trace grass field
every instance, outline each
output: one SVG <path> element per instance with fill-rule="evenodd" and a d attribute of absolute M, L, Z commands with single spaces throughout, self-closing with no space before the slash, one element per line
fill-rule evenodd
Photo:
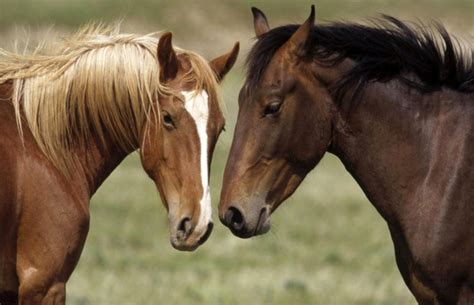
<path fill-rule="evenodd" d="M 336 158 L 328 154 L 297 191 L 273 216 L 271 233 L 247 241 L 236 238 L 215 219 L 215 229 L 209 240 L 194 253 L 185 253 L 174 250 L 169 243 L 167 217 L 156 190 L 141 168 L 137 154 L 132 154 L 110 177 L 92 200 L 90 233 L 79 264 L 68 284 L 68 305 L 90 305 L 220 304 L 404 304 L 416 304 L 403 283 L 395 264 L 392 245 L 386 225 Z M 10 46 L 19 33 L 30 32 L 33 41 L 45 39 L 48 27 L 53 23 L 58 32 L 67 32 L 85 22 L 100 19 L 107 21 L 124 18 L 123 27 L 128 31 L 146 32 L 161 29 L 172 29 L 179 44 L 186 48 L 196 50 L 210 57 L 228 50 L 236 39 L 243 43 L 243 56 L 249 48 L 253 34 L 249 7 L 254 4 L 267 11 L 272 25 L 305 20 L 311 1 L 242 1 L 220 0 L 188 1 L 142 0 L 136 1 L 114 0 L 0 0 L 0 46 Z M 326 0 L 317 2 L 319 18 L 327 20 L 349 19 L 358 20 L 382 12 L 412 20 L 434 18 L 447 23 L 450 29 L 472 41 L 474 30 L 474 2 L 470 0 L 449 0 L 418 1 L 414 4 L 408 0 Z M 216 215 L 223 170 L 229 149 L 237 111 L 236 98 L 242 82 L 241 57 L 238 66 L 225 81 L 222 92 L 227 106 L 227 131 L 219 141 L 212 167 L 213 210 Z"/>

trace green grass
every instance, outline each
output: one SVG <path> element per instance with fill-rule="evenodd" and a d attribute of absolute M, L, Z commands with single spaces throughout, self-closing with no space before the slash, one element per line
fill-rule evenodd
<path fill-rule="evenodd" d="M 66 0 L 0 0 L 0 25 L 7 26 L 15 23 L 60 24 L 72 26 L 77 26 L 88 20 L 114 20 L 120 17 L 141 19 L 142 23 L 150 23 L 154 24 L 162 22 L 186 28 L 186 23 L 199 18 L 204 15 L 207 22 L 218 22 L 227 26 L 250 21 L 250 6 L 256 6 L 267 12 L 271 20 L 280 20 L 298 22 L 309 13 L 310 4 L 316 4 L 319 18 L 324 19 L 334 18 L 370 16 L 376 13 L 386 13 L 417 17 L 446 16 L 472 20 L 473 2 L 469 0 L 373 0 L 324 0 L 312 1 L 298 0 L 294 1 L 282 0 L 262 0 L 258 1 L 246 0 L 203 0 L 199 1 L 179 0 Z"/>
<path fill-rule="evenodd" d="M 169 243 L 167 216 L 154 186 L 142 170 L 137 155 L 133 153 L 110 177 L 92 200 L 90 233 L 80 261 L 68 284 L 68 304 L 82 305 L 226 304 L 416 304 L 403 283 L 395 264 L 392 245 L 386 225 L 336 158 L 328 154 L 306 179 L 294 195 L 276 211 L 272 219 L 273 228 L 268 234 L 248 240 L 236 238 L 216 220 L 215 229 L 209 240 L 194 253 L 185 253 L 174 250 Z M 124 28 L 131 31 L 144 32 L 160 29 L 172 29 L 179 44 L 212 57 L 230 48 L 235 39 L 242 42 L 244 56 L 253 36 L 249 6 L 255 5 L 266 11 L 272 26 L 292 22 L 300 22 L 306 18 L 312 1 L 267 0 L 259 1 L 206 0 L 202 1 L 141 0 L 137 1 L 113 0 L 0 0 L 0 46 L 9 46 L 14 39 L 24 38 L 16 28 L 25 27 L 31 31 L 33 41 L 49 38 L 43 29 L 54 23 L 59 31 L 66 32 L 90 20 L 116 20 L 125 16 Z M 317 0 L 318 19 L 331 20 L 345 19 L 358 20 L 382 12 L 413 20 L 433 17 L 449 23 L 449 27 L 469 34 L 474 28 L 474 2 L 470 0 L 433 1 L 391 0 Z M 236 97 L 242 82 L 240 63 L 224 84 L 223 95 L 227 105 L 227 132 L 220 138 L 212 167 L 213 206 L 216 213 L 223 170 L 231 142 L 237 109 Z"/>

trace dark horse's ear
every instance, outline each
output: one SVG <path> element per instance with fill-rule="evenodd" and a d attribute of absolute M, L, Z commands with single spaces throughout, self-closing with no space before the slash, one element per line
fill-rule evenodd
<path fill-rule="evenodd" d="M 254 27 L 257 38 L 269 31 L 270 29 L 267 19 L 265 15 L 262 11 L 255 7 L 251 8 L 254 20 Z"/>
<path fill-rule="evenodd" d="M 209 62 L 209 64 L 214 71 L 215 71 L 218 81 L 221 81 L 230 70 L 232 68 L 236 61 L 239 51 L 240 47 L 239 42 L 236 42 L 232 50 L 229 52 L 214 59 Z"/>
<path fill-rule="evenodd" d="M 315 7 L 313 4 L 311 7 L 311 12 L 309 17 L 297 30 L 291 37 L 287 43 L 287 47 L 289 52 L 299 57 L 305 56 L 308 50 L 311 31 L 315 21 Z"/>
<path fill-rule="evenodd" d="M 176 77 L 178 70 L 178 61 L 177 56 L 173 48 L 172 43 L 172 32 L 167 32 L 160 37 L 157 50 L 157 54 L 158 60 L 160 67 L 159 72 L 160 70 L 160 82 L 165 82 L 173 79 Z"/>

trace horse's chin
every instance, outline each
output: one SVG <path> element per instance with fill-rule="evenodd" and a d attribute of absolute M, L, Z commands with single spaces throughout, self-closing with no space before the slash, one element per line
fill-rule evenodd
<path fill-rule="evenodd" d="M 193 242 L 187 241 L 189 240 L 184 241 L 180 241 L 174 238 L 171 238 L 170 241 L 171 244 L 174 249 L 181 251 L 191 252 L 196 250 L 203 242 L 200 241 L 200 240 Z"/>
<path fill-rule="evenodd" d="M 183 243 L 175 242 L 172 239 L 171 241 L 171 245 L 172 245 L 174 249 L 181 251 L 191 252 L 196 250 L 200 245 L 196 243 L 197 244 L 192 245 Z"/>

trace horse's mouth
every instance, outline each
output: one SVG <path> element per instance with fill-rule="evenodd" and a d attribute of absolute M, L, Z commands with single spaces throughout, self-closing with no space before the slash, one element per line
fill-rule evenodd
<path fill-rule="evenodd" d="M 213 229 L 213 223 L 209 221 L 206 231 L 196 240 L 196 238 L 193 238 L 192 233 L 187 239 L 183 240 L 180 240 L 176 238 L 172 238 L 171 241 L 172 246 L 176 249 L 180 251 L 193 251 L 195 250 L 204 243 L 205 243 L 211 234 Z"/>
<path fill-rule="evenodd" d="M 262 208 L 260 212 L 259 217 L 257 224 L 253 233 L 254 236 L 259 235 L 261 235 L 267 233 L 270 229 L 271 225 L 270 224 L 270 209 L 267 205 L 266 207 Z"/>

